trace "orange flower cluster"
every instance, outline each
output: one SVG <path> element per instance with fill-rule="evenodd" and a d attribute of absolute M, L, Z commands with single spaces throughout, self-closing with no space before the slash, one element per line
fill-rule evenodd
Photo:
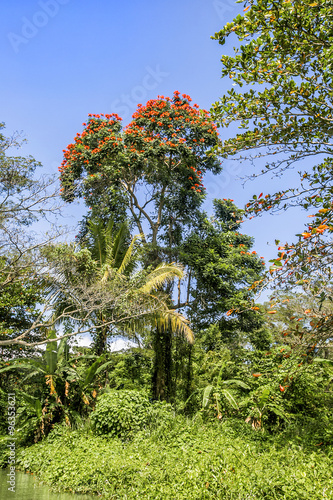
<path fill-rule="evenodd" d="M 115 113 L 111 114 L 88 114 L 89 119 L 87 123 L 82 123 L 85 128 L 81 134 L 77 133 L 73 143 L 68 145 L 64 151 L 64 159 L 61 165 L 58 169 L 60 173 L 60 179 L 62 182 L 73 177 L 74 173 L 80 170 L 83 164 L 89 165 L 92 157 L 102 153 L 106 145 L 108 150 L 117 146 L 123 141 L 119 134 L 120 128 L 119 123 L 122 119 Z M 98 141 L 94 140 L 98 133 L 103 134 L 103 139 Z"/>
<path fill-rule="evenodd" d="M 191 190 L 195 190 L 195 192 L 197 192 L 201 194 L 203 193 L 203 189 L 207 189 L 203 186 L 202 182 L 203 176 L 202 171 L 194 169 L 196 168 L 191 166 L 189 167 L 188 168 L 192 170 L 195 177 L 194 179 L 192 176 L 188 177 L 188 180 L 193 181 L 193 185 L 191 186 Z"/>
<path fill-rule="evenodd" d="M 76 135 L 73 143 L 68 145 L 64 151 L 64 160 L 59 168 L 63 191 L 72 188 L 75 180 L 83 174 L 87 180 L 98 172 L 102 164 L 111 157 L 116 158 L 121 152 L 121 163 L 128 166 L 123 167 L 133 169 L 137 165 L 142 165 L 150 159 L 163 157 L 170 159 L 170 169 L 186 182 L 191 180 L 189 190 L 202 195 L 204 191 L 202 178 L 207 166 L 199 159 L 203 158 L 207 149 L 217 144 L 218 138 L 217 126 L 209 118 L 209 112 L 205 110 L 200 110 L 198 104 L 190 105 L 191 99 L 187 94 L 180 95 L 180 91 L 175 91 L 172 98 L 161 96 L 154 100 L 149 100 L 145 105 L 139 104 L 131 122 L 123 130 L 120 123 L 122 119 L 116 114 L 89 114 L 87 123 L 83 123 L 84 131 Z M 197 164 L 196 168 L 184 166 L 193 161 Z M 188 174 L 188 167 L 192 170 L 190 178 Z"/>

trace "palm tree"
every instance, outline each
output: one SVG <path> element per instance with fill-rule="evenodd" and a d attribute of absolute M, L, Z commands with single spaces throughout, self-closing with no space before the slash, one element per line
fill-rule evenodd
<path fill-rule="evenodd" d="M 147 313 L 137 319 L 133 318 L 122 324 L 122 333 L 138 339 L 138 334 L 143 333 L 147 326 L 156 326 L 160 328 L 170 328 L 183 334 L 189 341 L 193 343 L 193 334 L 184 317 L 175 311 L 168 308 L 166 300 L 167 296 L 161 290 L 163 285 L 171 282 L 175 277 L 182 278 L 183 274 L 182 268 L 174 264 L 161 263 L 152 271 L 147 273 L 142 270 L 133 275 L 133 273 L 137 265 L 137 243 L 142 235 L 135 235 L 129 243 L 129 232 L 127 223 L 122 223 L 114 237 L 113 233 L 114 223 L 110 220 L 105 229 L 100 222 L 90 222 L 89 226 L 91 238 L 90 250 L 94 258 L 98 260 L 103 283 L 107 285 L 109 280 L 112 282 L 115 274 L 125 280 L 129 279 L 136 283 L 136 278 L 140 277 L 137 289 L 134 289 L 134 295 L 142 300 Z M 99 329 L 95 342 L 97 355 L 105 351 L 109 329 L 105 327 Z M 99 319 L 102 323 L 107 321 L 107 311 L 99 310 Z"/>
<path fill-rule="evenodd" d="M 138 262 L 138 244 L 142 235 L 136 235 L 131 240 L 127 223 L 123 223 L 115 233 L 112 219 L 105 227 L 101 221 L 90 221 L 86 240 L 81 243 L 80 251 L 76 251 L 68 245 L 59 245 L 58 250 L 60 266 L 59 278 L 54 281 L 61 284 L 59 291 L 59 308 L 69 308 L 73 299 L 74 293 L 67 295 L 62 291 L 70 288 L 63 285 L 74 283 L 80 285 L 86 281 L 92 297 L 88 306 L 93 308 L 88 320 L 94 340 L 95 354 L 100 355 L 106 351 L 108 337 L 112 334 L 118 333 L 135 339 L 147 329 L 152 327 L 169 328 L 185 336 L 189 342 L 193 342 L 193 333 L 184 317 L 168 307 L 167 295 L 162 291 L 162 286 L 171 282 L 175 277 L 182 279 L 183 271 L 179 265 L 162 263 L 153 270 L 149 272 L 143 269 L 136 270 Z M 65 264 L 61 270 L 61 258 Z"/>

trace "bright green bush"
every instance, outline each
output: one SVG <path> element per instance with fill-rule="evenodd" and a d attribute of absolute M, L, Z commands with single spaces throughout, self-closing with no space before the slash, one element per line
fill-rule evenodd
<path fill-rule="evenodd" d="M 95 434 L 100 435 L 108 435 L 112 437 L 128 438 L 134 435 L 138 431 L 144 429 L 150 434 L 153 431 L 163 432 L 170 428 L 174 423 L 175 416 L 171 405 L 164 402 L 157 401 L 150 403 L 146 394 L 131 390 L 113 390 L 101 395 L 98 400 L 95 409 L 91 415 L 91 423 Z"/>
<path fill-rule="evenodd" d="M 95 409 L 91 415 L 91 421 L 95 434 L 100 435 L 108 435 L 114 437 L 118 437 L 125 438 L 129 437 L 139 430 L 144 428 L 147 424 L 149 420 L 149 401 L 146 395 L 137 391 L 129 390 L 123 390 L 121 391 L 113 390 L 101 395 L 98 400 Z"/>

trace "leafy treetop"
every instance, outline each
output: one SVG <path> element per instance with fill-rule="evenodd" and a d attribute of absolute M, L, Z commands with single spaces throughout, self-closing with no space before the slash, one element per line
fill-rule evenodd
<path fill-rule="evenodd" d="M 211 120 L 208 112 L 200 109 L 195 103 L 192 107 L 190 97 L 175 91 L 172 99 L 161 95 L 155 100 L 148 101 L 146 105 L 139 104 L 132 121 L 123 130 L 118 115 L 90 115 L 83 132 L 77 134 L 75 140 L 64 151 L 64 160 L 60 168 L 60 176 L 63 198 L 71 202 L 76 196 L 84 196 L 88 206 L 100 208 L 105 204 L 123 212 L 128 210 L 140 233 L 144 233 L 142 223 L 144 219 L 151 231 L 151 242 L 156 244 L 158 232 L 165 221 L 166 214 L 172 213 L 173 217 L 189 218 L 192 211 L 200 205 L 204 195 L 204 188 L 202 178 L 206 171 L 219 172 L 221 168 L 216 156 L 208 153 L 211 148 L 220 144 L 216 126 Z M 139 191 L 146 197 L 142 203 Z"/>
<path fill-rule="evenodd" d="M 327 155 L 320 165 L 314 167 L 313 173 L 302 173 L 302 185 L 299 189 L 290 188 L 262 200 L 260 205 L 255 198 L 250 206 L 254 213 L 278 205 L 303 204 L 306 208 L 313 205 L 317 206 L 323 204 L 323 197 L 330 202 L 329 192 L 331 188 L 331 179 L 326 177 L 332 164 L 333 145 L 331 140 L 332 130 L 332 27 L 333 5 L 331 1 L 295 0 L 286 1 L 250 0 L 243 16 L 239 15 L 212 38 L 223 44 L 233 32 L 242 43 L 232 56 L 223 55 L 222 60 L 223 65 L 222 76 L 228 76 L 241 87 L 246 86 L 244 94 L 232 88 L 213 108 L 212 113 L 215 120 L 224 128 L 236 120 L 243 131 L 223 143 L 222 153 L 226 156 L 235 156 L 254 149 L 256 157 L 271 154 L 278 155 L 276 160 L 269 160 L 263 171 L 279 172 L 305 157 Z"/>
<path fill-rule="evenodd" d="M 249 301 L 251 294 L 248 287 L 261 278 L 264 268 L 263 257 L 259 257 L 255 251 L 251 249 L 254 239 L 239 232 L 243 212 L 230 199 L 214 200 L 214 216 L 208 219 L 204 212 L 182 244 L 181 259 L 188 267 L 188 284 L 187 301 L 185 305 L 189 308 L 188 313 L 197 329 L 206 328 L 211 324 L 218 322 L 223 330 L 225 338 L 231 330 L 234 335 L 237 330 L 246 331 L 256 329 L 260 320 L 256 313 L 259 308 L 255 306 L 255 312 L 249 308 Z"/>

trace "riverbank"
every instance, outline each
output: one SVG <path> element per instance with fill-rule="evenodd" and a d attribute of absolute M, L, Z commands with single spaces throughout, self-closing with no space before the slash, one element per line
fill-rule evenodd
<path fill-rule="evenodd" d="M 333 456 L 331 447 L 322 448 L 307 442 L 306 436 L 291 439 L 281 434 L 276 438 L 254 430 L 249 426 L 230 421 L 205 424 L 195 421 L 178 418 L 166 425 L 137 433 L 132 440 L 125 442 L 119 439 L 93 435 L 90 430 L 74 431 L 59 427 L 42 442 L 19 451 L 17 460 L 19 469 L 31 471 L 52 487 L 64 490 L 99 495 L 107 499 L 130 499 L 145 498 L 153 500 L 189 500 L 219 498 L 229 500 L 277 500 L 306 500 L 333 499 Z"/>

